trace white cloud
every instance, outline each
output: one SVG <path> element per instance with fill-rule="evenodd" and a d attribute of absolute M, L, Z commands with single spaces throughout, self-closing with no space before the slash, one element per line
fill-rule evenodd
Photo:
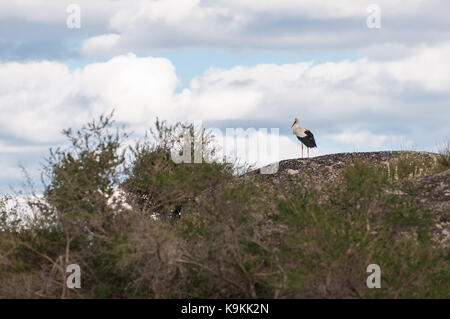
<path fill-rule="evenodd" d="M 118 42 L 120 38 L 120 34 L 106 34 L 92 37 L 85 41 L 82 46 L 82 52 L 88 55 L 98 54 L 111 53 L 111 51 Z"/>
<path fill-rule="evenodd" d="M 66 103 L 67 98 L 73 94 L 74 90 L 71 73 L 64 64 L 44 61 L 45 62 L 13 63 L 0 63 L 0 110 L 2 114 L 0 121 L 0 133 L 37 141 L 48 140 L 53 140 L 66 123 L 73 122 L 77 123 L 76 109 Z"/>
<path fill-rule="evenodd" d="M 449 40 L 448 31 L 450 27 L 446 22 L 443 26 L 435 21 L 446 21 L 446 13 L 450 7 L 449 3 L 439 0 L 411 0 L 406 6 L 403 1 L 381 0 L 376 2 L 381 9 L 383 24 L 382 30 L 376 33 L 366 27 L 367 7 L 374 1 L 355 1 L 351 0 L 329 1 L 307 0 L 303 1 L 285 0 L 281 1 L 263 0 L 230 1 L 166 0 L 164 1 L 132 1 L 128 7 L 112 12 L 109 21 L 109 29 L 121 35 L 120 41 L 116 41 L 116 49 L 126 52 L 132 50 L 150 50 L 157 48 L 188 46 L 206 46 L 236 48 L 279 48 L 298 50 L 321 48 L 360 48 L 379 43 L 394 42 L 407 44 L 418 43 L 418 39 L 432 43 Z"/>
<path fill-rule="evenodd" d="M 266 123 L 276 123 L 287 127 L 296 115 L 302 118 L 302 124 L 317 132 L 319 137 L 337 134 L 331 141 L 346 143 L 340 137 L 353 137 L 354 141 L 365 144 L 369 140 L 375 141 L 365 145 L 380 147 L 392 142 L 388 137 L 411 134 L 410 139 L 425 140 L 425 136 L 442 134 L 444 119 L 448 114 L 450 78 L 447 71 L 450 67 L 447 58 L 450 54 L 450 43 L 432 47 L 421 47 L 414 51 L 414 55 L 406 59 L 389 61 L 364 59 L 334 63 L 263 64 L 252 67 L 237 66 L 230 69 L 211 69 L 193 80 L 188 87 L 177 93 L 178 80 L 175 68 L 169 60 L 164 58 L 140 57 L 130 54 L 115 57 L 106 62 L 89 64 L 83 68 L 71 71 L 63 64 L 54 62 L 0 63 L 0 112 L 5 115 L 0 118 L 0 133 L 35 142 L 50 143 L 61 140 L 60 131 L 64 128 L 78 126 L 90 119 L 116 108 L 116 120 L 130 124 L 130 129 L 140 133 L 151 125 L 156 117 L 170 120 L 254 120 Z M 367 132 L 360 137 L 347 132 Z"/>
<path fill-rule="evenodd" d="M 0 154 L 15 154 L 19 153 L 34 152 L 41 151 L 44 149 L 40 146 L 36 146 L 28 145 L 22 146 L 12 145 L 12 144 L 5 141 L 0 140 Z"/>
<path fill-rule="evenodd" d="M 450 43 L 445 43 L 438 46 L 428 48 L 424 48 L 416 53 L 402 60 L 387 63 L 386 68 L 387 70 L 394 79 L 402 83 L 411 83 L 431 91 L 441 91 L 448 92 L 450 83 L 450 62 L 449 58 L 450 54 Z"/>
<path fill-rule="evenodd" d="M 356 16 L 366 16 L 366 8 L 372 1 L 336 0 L 332 2 L 324 0 L 304 0 L 300 1 L 290 0 L 273 1 L 269 0 L 185 0 L 181 1 L 177 0 L 156 1 L 142 0 L 130 0 L 126 1 L 102 0 L 93 1 L 85 0 L 79 0 L 75 2 L 71 0 L 50 1 L 42 0 L 23 0 L 16 2 L 5 0 L 0 0 L 1 17 L 20 17 L 38 21 L 52 22 L 61 20 L 60 14 L 67 16 L 66 7 L 73 3 L 77 3 L 89 18 L 115 17 L 117 20 L 116 25 L 124 24 L 128 21 L 144 16 L 154 19 L 163 19 L 168 22 L 177 22 L 190 16 L 199 17 L 204 17 L 208 14 L 214 15 L 220 12 L 224 14 L 237 14 L 265 12 L 272 12 L 279 15 L 298 15 L 316 18 L 342 18 Z M 437 5 L 445 5 L 446 1 L 432 0 L 410 0 L 406 6 L 402 0 L 378 0 L 377 4 L 391 15 L 420 14 L 420 10 L 431 9 L 438 10 Z"/>
<path fill-rule="evenodd" d="M 38 0 L 22 0 L 18 1 L 0 0 L 0 18 L 7 19 L 16 18 L 28 21 L 59 25 L 66 28 L 66 20 L 70 13 L 66 11 L 70 4 L 75 4 L 80 5 L 82 21 L 92 24 L 95 23 L 107 23 L 108 19 L 115 13 L 131 3 L 137 4 L 140 0 L 121 1 L 101 0 L 94 1 L 86 0 L 60 0 L 56 1 Z"/>
<path fill-rule="evenodd" d="M 379 0 L 375 3 L 381 7 L 382 28 L 376 31 L 366 27 L 367 9 L 372 0 L 357 1 L 351 0 L 282 0 L 278 1 L 266 0 L 166 0 L 162 1 L 142 0 L 100 0 L 96 1 L 84 0 L 75 1 L 81 7 L 81 30 L 68 30 L 66 26 L 67 8 L 74 1 L 68 0 L 53 1 L 37 0 L 8 1 L 0 0 L 0 19 L 10 22 L 11 31 L 5 35 L 25 57 L 30 46 L 23 46 L 24 42 L 36 43 L 36 30 L 46 30 L 37 34 L 41 42 L 52 44 L 50 48 L 58 48 L 62 54 L 73 54 L 73 44 L 85 40 L 76 49 L 87 56 L 106 52 L 110 56 L 132 52 L 153 54 L 156 49 L 188 47 L 242 49 L 289 50 L 293 52 L 304 52 L 308 50 L 326 49 L 361 50 L 366 53 L 368 47 L 382 46 L 391 43 L 408 48 L 424 43 L 431 45 L 450 40 L 450 23 L 446 13 L 450 10 L 450 2 L 443 0 L 411 0 L 406 3 L 399 0 Z"/>
<path fill-rule="evenodd" d="M 173 94 L 178 82 L 173 65 L 165 58 L 139 58 L 132 54 L 124 56 L 119 56 L 104 63 L 94 63 L 72 72 L 63 64 L 55 62 L 0 63 L 0 111 L 8 116 L 0 117 L 0 133 L 6 134 L 37 142 L 61 141 L 61 130 L 70 126 L 80 126 L 92 117 L 104 113 L 108 113 L 115 107 L 117 120 L 135 124 L 149 125 L 157 115 L 169 119 L 174 119 L 172 104 Z"/>
<path fill-rule="evenodd" d="M 331 135 L 327 135 L 327 139 L 328 138 L 339 143 L 346 144 L 350 145 L 357 149 L 360 148 L 372 148 L 377 149 L 381 147 L 389 144 L 394 145 L 400 141 L 401 141 L 401 137 L 395 135 L 375 134 L 365 130 L 344 129 L 344 131 L 340 133 Z"/>
<path fill-rule="evenodd" d="M 155 58 L 151 57 L 139 58 L 132 54 L 117 56 L 104 63 L 95 63 L 87 66 L 81 70 L 77 70 L 74 74 L 74 80 L 79 90 L 79 94 L 85 97 L 92 105 L 96 113 L 107 112 L 112 108 L 116 109 L 117 120 L 134 124 L 150 125 L 154 117 L 159 116 L 169 119 L 179 118 L 173 105 L 174 92 L 179 82 L 174 67 L 170 61 L 164 58 Z"/>
<path fill-rule="evenodd" d="M 0 158 L 0 164 L 2 168 L 0 171 L 0 177 L 2 181 L 16 179 L 23 177 L 22 171 L 18 165 L 12 165 L 12 163 L 4 158 Z M 6 185 L 2 185 L 0 186 L 4 186 Z"/>

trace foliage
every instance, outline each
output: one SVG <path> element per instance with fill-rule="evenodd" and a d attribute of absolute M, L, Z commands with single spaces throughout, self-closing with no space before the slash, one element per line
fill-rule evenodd
<path fill-rule="evenodd" d="M 396 180 L 383 167 L 356 161 L 342 172 L 340 181 L 320 191 L 308 186 L 308 180 L 283 179 L 284 187 L 264 182 L 257 176 L 236 176 L 236 165 L 215 157 L 217 147 L 211 134 L 190 124 L 178 123 L 172 126 L 158 120 L 146 140 L 126 149 L 127 136 L 121 129 L 115 130 L 111 115 L 91 122 L 78 131 L 63 131 L 71 144 L 68 148 L 51 151 L 46 167 L 45 191 L 43 196 L 28 197 L 25 213 L 20 206 L 10 206 L 12 197 L 0 198 L 0 297 L 19 298 L 366 298 L 405 297 L 450 298 L 446 285 L 450 278 L 448 250 L 434 245 L 431 239 L 432 216 L 429 211 L 415 202 L 413 188 L 404 196 L 388 190 Z M 82 289 L 67 289 L 65 283 L 67 277 L 66 266 L 70 264 L 78 264 L 82 269 Z M 367 289 L 367 265 L 380 264 L 382 271 L 382 289 Z M 195 152 L 201 150 L 208 160 L 197 163 L 175 163 L 171 155 L 185 155 L 187 141 L 189 159 L 195 159 Z M 402 159 L 396 164 L 399 179 L 407 178 L 421 163 L 408 164 Z"/>
<path fill-rule="evenodd" d="M 439 152 L 438 162 L 442 170 L 445 170 L 450 169 L 450 140 L 448 140 L 441 148 Z"/>
<path fill-rule="evenodd" d="M 394 183 L 400 181 L 429 175 L 441 172 L 447 169 L 441 164 L 441 155 L 438 155 L 432 160 L 427 159 L 414 152 L 406 152 L 398 157 L 394 158 L 387 162 L 387 174 L 389 179 Z"/>
<path fill-rule="evenodd" d="M 213 144 L 214 137 L 203 129 L 198 130 L 193 125 L 178 123 L 172 126 L 158 120 L 155 122 L 156 132 L 150 130 L 154 140 L 141 143 L 137 143 L 131 150 L 133 156 L 131 165 L 128 169 L 126 179 L 122 187 L 137 209 L 145 211 L 161 218 L 168 218 L 179 217 L 182 208 L 190 203 L 204 190 L 229 180 L 233 176 L 232 165 L 223 161 L 204 161 L 196 163 L 195 153 L 201 154 L 205 158 L 209 159 L 218 151 Z M 183 153 L 184 138 L 193 136 L 187 151 L 188 163 L 176 164 L 172 158 L 173 151 L 179 155 Z M 198 139 L 199 143 L 194 143 L 194 139 Z"/>
<path fill-rule="evenodd" d="M 283 264 L 289 266 L 289 297 L 363 298 L 378 297 L 398 298 L 417 297 L 441 297 L 448 296 L 436 282 L 443 283 L 442 279 L 448 275 L 447 251 L 440 248 L 433 248 L 429 234 L 432 222 L 430 212 L 413 204 L 413 196 L 405 198 L 384 191 L 390 181 L 380 168 L 357 161 L 353 165 L 344 170 L 342 181 L 338 186 L 330 190 L 330 200 L 320 204 L 316 193 L 306 188 L 301 189 L 289 199 L 280 201 L 280 210 L 279 221 L 288 226 L 289 230 L 282 235 L 284 245 L 281 250 Z M 365 270 L 369 264 L 379 264 L 382 270 L 382 289 L 368 289 L 365 280 L 368 275 Z M 432 278 L 441 278 L 436 281 Z"/>

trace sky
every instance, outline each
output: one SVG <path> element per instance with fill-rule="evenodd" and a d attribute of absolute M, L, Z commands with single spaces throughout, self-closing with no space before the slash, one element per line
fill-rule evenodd
<path fill-rule="evenodd" d="M 115 110 L 115 118 L 139 139 L 158 117 L 170 121 L 200 121 L 207 127 L 217 128 L 225 133 L 225 128 L 264 129 L 278 128 L 278 154 L 256 158 L 255 164 L 262 165 L 273 161 L 301 156 L 300 144 L 290 131 L 295 116 L 314 133 L 318 148 L 311 150 L 312 156 L 341 152 L 413 149 L 419 151 L 437 151 L 441 143 L 450 138 L 450 2 L 446 0 L 333 0 L 69 0 L 50 1 L 44 0 L 0 1 L 0 194 L 22 187 L 24 179 L 22 168 L 36 181 L 50 147 L 64 146 L 66 142 L 61 132 L 65 128 L 78 128 L 92 119 Z M 256 153 L 251 142 L 246 151 Z"/>

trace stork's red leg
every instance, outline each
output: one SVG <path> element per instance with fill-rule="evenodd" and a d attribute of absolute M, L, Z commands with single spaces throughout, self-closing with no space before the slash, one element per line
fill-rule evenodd
<path fill-rule="evenodd" d="M 303 157 L 303 144 L 301 144 L 302 152 L 302 159 Z"/>

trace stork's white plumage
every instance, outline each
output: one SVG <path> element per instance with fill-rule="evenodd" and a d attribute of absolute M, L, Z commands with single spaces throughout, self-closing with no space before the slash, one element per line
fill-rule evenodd
<path fill-rule="evenodd" d="M 310 130 L 306 128 L 297 125 L 300 121 L 300 119 L 299 118 L 295 118 L 295 120 L 292 126 L 292 131 L 294 135 L 298 138 L 301 143 L 302 149 L 302 159 L 303 157 L 303 144 L 307 147 L 308 153 L 308 159 L 309 157 L 309 148 L 313 148 L 317 147 L 314 137 L 314 136 Z"/>

